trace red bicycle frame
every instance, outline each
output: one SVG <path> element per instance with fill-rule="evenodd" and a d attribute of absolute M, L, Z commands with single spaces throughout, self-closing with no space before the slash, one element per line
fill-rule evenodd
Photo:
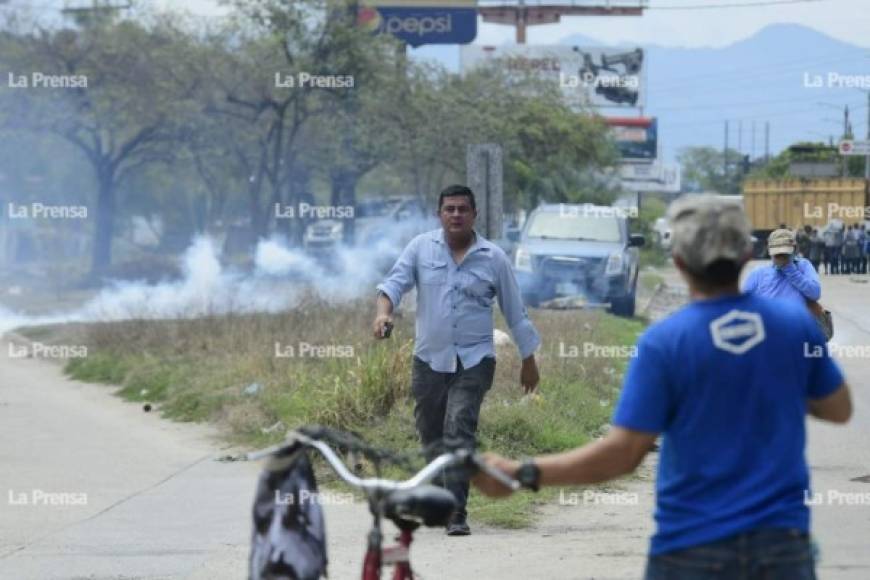
<path fill-rule="evenodd" d="M 394 571 L 392 580 L 414 580 L 410 562 L 410 545 L 413 540 L 413 531 L 409 529 L 402 529 L 398 538 L 399 544 L 387 547 L 382 547 L 382 534 L 377 523 L 370 533 L 367 550 L 363 565 L 362 580 L 381 580 L 382 566 L 394 565 Z"/>

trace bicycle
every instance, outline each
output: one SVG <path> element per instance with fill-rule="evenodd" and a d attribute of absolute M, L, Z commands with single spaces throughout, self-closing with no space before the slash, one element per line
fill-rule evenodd
<path fill-rule="evenodd" d="M 473 450 L 463 449 L 441 454 L 406 481 L 397 481 L 379 478 L 360 478 L 349 469 L 329 444 L 356 453 L 360 453 L 373 462 L 379 471 L 381 462 L 388 460 L 398 463 L 407 461 L 397 455 L 375 449 L 354 436 L 321 427 L 307 427 L 291 432 L 284 443 L 247 455 L 246 459 L 282 458 L 285 466 L 296 455 L 312 449 L 318 452 L 342 480 L 353 487 L 365 491 L 373 521 L 368 537 L 362 572 L 361 580 L 380 580 L 383 567 L 392 565 L 395 569 L 391 580 L 414 580 L 410 557 L 410 546 L 413 540 L 413 532 L 421 525 L 428 527 L 445 527 L 456 507 L 456 500 L 448 490 L 429 483 L 446 469 L 456 467 L 467 470 L 467 474 L 483 471 L 515 490 L 519 488 L 519 483 L 505 474 L 486 465 Z M 256 546 L 252 545 L 251 564 L 251 580 L 303 580 L 295 575 L 289 575 L 281 562 L 273 567 L 274 560 L 256 554 Z M 382 523 L 384 518 L 391 520 L 399 528 L 398 545 L 383 547 Z M 304 578 L 314 580 L 320 577 L 320 570 Z M 321 526 L 322 540 L 325 544 L 325 533 Z M 326 562 L 324 552 L 323 567 Z"/>

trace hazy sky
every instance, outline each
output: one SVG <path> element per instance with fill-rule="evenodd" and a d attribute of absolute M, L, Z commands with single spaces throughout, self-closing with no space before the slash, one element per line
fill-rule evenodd
<path fill-rule="evenodd" d="M 857 45 L 870 47 L 870 0 L 819 0 L 803 3 L 745 7 L 684 10 L 667 10 L 662 8 L 730 4 L 757 4 L 764 1 L 775 2 L 783 0 L 650 0 L 650 9 L 641 17 L 567 17 L 561 24 L 531 27 L 528 42 L 541 44 L 552 43 L 572 34 L 580 33 L 611 43 L 621 42 L 685 47 L 724 46 L 748 37 L 767 25 L 775 23 L 795 23 L 814 28 L 831 36 Z M 139 0 L 139 2 L 187 10 L 200 14 L 219 14 L 218 0 Z M 512 41 L 514 33 L 511 27 L 481 23 L 476 43 L 499 44 Z M 6 5 L 30 6 L 40 10 L 50 11 L 64 5 L 64 0 L 5 0 Z M 72 4 L 88 5 L 92 0 L 65 0 Z"/>
<path fill-rule="evenodd" d="M 692 10 L 649 10 L 641 17 L 568 17 L 557 25 L 530 27 L 528 43 L 549 43 L 575 33 L 584 34 L 610 42 L 651 43 L 669 46 L 724 46 L 748 37 L 767 25 L 777 23 L 796 23 L 814 28 L 831 36 L 857 45 L 870 47 L 870 0 L 822 0 L 801 4 L 787 4 L 775 6 Z M 499 44 L 514 39 L 513 28 L 482 23 L 476 43 Z M 649 0 L 651 7 L 757 3 L 761 0 Z M 214 13 L 217 0 L 152 0 L 157 3 L 177 7 L 184 7 L 197 12 Z"/>

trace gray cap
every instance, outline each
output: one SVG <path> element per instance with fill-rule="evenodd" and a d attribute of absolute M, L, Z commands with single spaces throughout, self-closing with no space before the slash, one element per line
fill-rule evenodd
<path fill-rule="evenodd" d="M 773 231 L 768 238 L 768 251 L 771 256 L 782 254 L 793 254 L 795 249 L 795 236 L 790 230 L 784 229 L 778 229 Z"/>
<path fill-rule="evenodd" d="M 741 206 L 731 201 L 723 200 L 713 195 L 687 195 L 674 202 L 669 208 L 668 217 L 672 231 L 672 254 L 681 258 L 691 272 L 701 272 L 708 266 L 717 260 L 724 259 L 741 262 L 752 253 L 751 227 Z"/>

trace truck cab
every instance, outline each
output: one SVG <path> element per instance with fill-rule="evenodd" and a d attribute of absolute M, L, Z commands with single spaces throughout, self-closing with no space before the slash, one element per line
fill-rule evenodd
<path fill-rule="evenodd" d="M 525 302 L 530 306 L 537 306 L 551 299 L 578 295 L 589 303 L 608 303 L 613 314 L 630 317 L 634 315 L 636 290 L 639 267 L 639 248 L 645 244 L 644 236 L 630 234 L 624 209 L 590 204 L 557 204 L 542 206 L 533 211 L 524 225 L 515 254 L 514 265 Z"/>

